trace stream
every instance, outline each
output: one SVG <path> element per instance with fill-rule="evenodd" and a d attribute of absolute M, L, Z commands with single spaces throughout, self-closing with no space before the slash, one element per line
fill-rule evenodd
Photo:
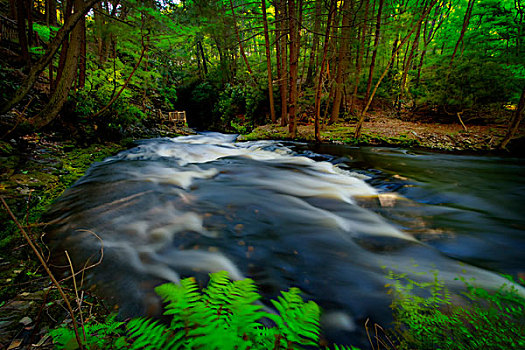
<path fill-rule="evenodd" d="M 86 271 L 84 282 L 118 305 L 121 317 L 161 314 L 161 306 L 152 288 L 160 283 L 193 276 L 204 283 L 209 272 L 227 270 L 234 279 L 253 278 L 265 298 L 272 298 L 292 286 L 300 287 L 305 298 L 316 301 L 323 309 L 322 323 L 328 338 L 337 342 L 366 347 L 367 341 L 363 325 L 367 318 L 384 326 L 391 322 L 390 299 L 386 289 L 388 271 L 403 273 L 418 281 L 432 281 L 434 269 L 452 291 L 460 291 L 465 285 L 455 277 L 475 278 L 473 283 L 493 291 L 506 281 L 497 272 L 523 276 L 525 269 L 525 165 L 524 159 L 484 156 L 456 155 L 388 148 L 325 145 L 315 146 L 302 143 L 270 141 L 235 142 L 235 136 L 216 133 L 204 133 L 199 135 L 138 141 L 138 146 L 93 165 L 83 178 L 65 192 L 48 214 L 47 239 L 55 266 L 68 266 L 62 251 L 67 250 L 77 271 L 100 260 L 103 243 L 103 258 L 100 264 Z"/>

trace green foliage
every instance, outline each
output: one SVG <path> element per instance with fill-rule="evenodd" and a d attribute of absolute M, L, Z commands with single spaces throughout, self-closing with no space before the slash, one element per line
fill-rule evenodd
<path fill-rule="evenodd" d="M 519 296 L 512 284 L 502 286 L 496 291 L 492 293 L 484 289 L 474 286 L 462 278 L 467 288 L 463 295 L 464 299 L 461 303 L 457 301 L 452 303 L 452 295 L 438 276 L 435 270 L 433 282 L 418 282 L 406 277 L 406 274 L 396 274 L 389 272 L 389 278 L 393 280 L 391 288 L 394 293 L 394 299 L 391 306 L 394 314 L 396 330 L 400 340 L 399 349 L 480 349 L 484 348 L 497 349 L 512 349 L 525 348 L 525 300 Z"/>
<path fill-rule="evenodd" d="M 272 300 L 273 305 L 280 314 L 266 313 L 258 303 L 260 296 L 253 281 L 249 279 L 231 282 L 226 272 L 211 273 L 208 286 L 201 291 L 193 278 L 182 279 L 180 286 L 171 283 L 158 286 L 155 291 L 166 301 L 165 314 L 172 316 L 172 321 L 168 326 L 155 321 L 140 318 L 129 321 L 126 325 L 127 333 L 123 332 L 123 323 L 115 322 L 112 316 L 105 324 L 85 325 L 86 337 L 84 344 L 87 349 L 111 348 L 118 349 L 300 349 L 311 347 L 319 347 L 319 324 L 320 308 L 312 301 L 304 302 L 297 288 L 292 288 L 287 292 L 282 292 L 277 300 Z M 74 334 L 68 327 L 61 327 L 50 332 L 59 349 L 76 347 Z M 263 320 L 274 322 L 274 327 L 268 327 L 263 324 Z M 335 347 L 342 350 L 347 347 Z"/>
<path fill-rule="evenodd" d="M 121 348 L 125 343 L 124 338 L 120 337 L 124 334 L 123 322 L 119 322 L 115 321 L 115 315 L 109 315 L 103 323 L 99 323 L 91 322 L 84 325 L 84 331 L 86 336 L 83 340 L 83 345 L 88 349 L 96 349 Z M 49 332 L 54 341 L 56 349 L 74 349 L 78 348 L 74 332 L 69 326 L 63 326 L 62 327 L 54 329 Z"/>
<path fill-rule="evenodd" d="M 431 70 L 427 74 L 424 87 L 428 90 L 420 97 L 419 103 L 427 103 L 436 106 L 443 106 L 448 112 L 452 113 L 497 102 L 504 103 L 509 98 L 510 90 L 510 85 L 513 75 L 506 67 L 495 62 L 479 57 L 461 57 L 456 59 L 452 67 L 449 67 L 447 60 L 435 63 Z"/>

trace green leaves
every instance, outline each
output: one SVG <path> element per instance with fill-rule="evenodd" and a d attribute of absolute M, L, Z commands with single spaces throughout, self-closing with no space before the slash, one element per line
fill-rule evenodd
<path fill-rule="evenodd" d="M 86 335 L 83 346 L 88 349 L 251 349 L 303 349 L 307 347 L 319 347 L 319 326 L 320 308 L 312 301 L 304 302 L 298 288 L 292 288 L 287 292 L 282 292 L 278 299 L 271 302 L 279 314 L 263 311 L 263 307 L 259 302 L 260 296 L 253 280 L 230 281 L 226 271 L 211 274 L 208 286 L 201 291 L 193 277 L 182 280 L 180 285 L 169 283 L 157 287 L 156 291 L 166 303 L 164 315 L 172 317 L 171 323 L 166 325 L 159 322 L 142 318 L 130 320 L 123 328 L 124 323 L 115 321 L 113 316 L 109 317 L 105 323 L 85 325 Z M 73 331 L 66 326 L 50 332 L 58 349 L 78 349 Z M 272 321 L 276 326 L 269 327 L 264 325 Z M 335 347 L 342 350 L 347 347 Z"/>
<path fill-rule="evenodd" d="M 467 287 L 464 296 L 465 300 L 452 304 L 451 299 L 451 294 L 435 272 L 433 282 L 419 283 L 408 279 L 404 276 L 389 272 L 389 278 L 393 280 L 391 287 L 394 293 L 394 298 L 391 306 L 394 314 L 396 331 L 401 336 L 399 349 L 476 349 L 480 348 L 501 349 L 525 348 L 525 300 L 520 297 L 513 288 L 504 285 L 494 293 L 473 285 L 461 278 Z M 419 295 L 429 292 L 431 296 L 423 297 Z"/>

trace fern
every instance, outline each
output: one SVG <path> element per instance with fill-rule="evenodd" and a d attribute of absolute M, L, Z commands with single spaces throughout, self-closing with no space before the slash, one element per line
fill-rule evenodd
<path fill-rule="evenodd" d="M 172 316 L 171 324 L 165 325 L 155 321 L 142 318 L 130 320 L 124 329 L 122 322 L 115 322 L 114 316 L 107 319 L 106 324 L 93 324 L 86 326 L 86 338 L 83 345 L 88 349 L 230 349 L 299 349 L 319 347 L 319 326 L 320 308 L 312 301 L 304 302 L 297 287 L 283 293 L 272 303 L 279 314 L 273 314 L 263 311 L 263 307 L 258 303 L 260 297 L 254 282 L 250 279 L 230 281 L 226 272 L 210 273 L 210 280 L 206 288 L 201 291 L 195 279 L 189 278 L 182 280 L 180 285 L 169 283 L 155 288 L 165 303 L 165 315 Z M 73 349 L 77 346 L 73 331 L 65 327 L 50 332 L 58 349 Z M 265 327 L 263 320 L 274 322 L 275 327 Z M 354 350 L 357 348 L 336 347 L 336 349 Z"/>
<path fill-rule="evenodd" d="M 116 315 L 111 315 L 106 318 L 105 323 L 89 323 L 84 325 L 85 340 L 82 334 L 81 336 L 84 347 L 88 349 L 104 349 L 108 348 L 119 349 L 124 348 L 126 345 L 123 326 L 125 322 L 119 322 L 115 321 Z M 76 341 L 75 335 L 72 329 L 66 326 L 63 326 L 56 329 L 49 331 L 54 340 L 56 349 L 75 349 L 79 346 Z"/>

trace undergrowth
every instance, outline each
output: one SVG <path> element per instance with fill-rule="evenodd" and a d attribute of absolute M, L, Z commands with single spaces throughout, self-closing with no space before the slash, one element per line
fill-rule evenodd
<path fill-rule="evenodd" d="M 156 291 L 165 302 L 165 315 L 171 316 L 171 322 L 167 324 L 141 317 L 127 322 L 116 322 L 114 316 L 110 316 L 105 323 L 87 323 L 84 327 L 83 347 L 89 349 L 306 349 L 321 348 L 320 341 L 319 307 L 312 301 L 304 302 L 298 289 L 292 288 L 271 302 L 277 313 L 268 313 L 258 302 L 260 298 L 253 280 L 230 281 L 226 272 L 211 273 L 209 285 L 201 291 L 193 278 L 184 279 L 180 285 L 166 284 L 157 287 Z M 419 282 L 408 278 L 406 274 L 397 274 L 389 272 L 388 276 L 392 281 L 388 286 L 393 294 L 392 308 L 394 317 L 393 327 L 385 332 L 379 325 L 374 325 L 375 333 L 369 337 L 372 350 L 387 349 L 403 350 L 414 349 L 525 349 L 525 301 L 510 282 L 492 293 L 480 288 L 461 278 L 466 287 L 462 302 L 453 296 L 435 271 L 433 280 L 429 282 Z M 67 325 L 50 332 L 58 349 L 78 349 L 73 331 Z M 334 349 L 358 349 L 333 345 Z"/>
<path fill-rule="evenodd" d="M 260 297 L 253 280 L 230 281 L 226 272 L 211 273 L 208 286 L 201 291 L 193 278 L 182 279 L 180 286 L 170 283 L 157 287 L 156 291 L 166 303 L 164 314 L 173 317 L 168 325 L 149 319 L 139 318 L 126 322 L 116 322 L 112 315 L 104 324 L 84 324 L 83 346 L 88 349 L 295 349 L 318 348 L 320 339 L 320 310 L 317 304 L 312 301 L 305 302 L 300 295 L 300 291 L 296 288 L 281 292 L 281 296 L 271 301 L 277 313 L 270 313 L 263 310 L 263 306 L 257 303 Z M 77 348 L 74 332 L 67 325 L 50 332 L 58 349 L 73 349 Z M 343 347 L 337 346 L 336 349 L 358 349 L 354 347 Z"/>
<path fill-rule="evenodd" d="M 418 282 L 408 278 L 405 274 L 395 274 L 390 272 L 388 277 L 394 281 L 390 286 L 394 296 L 391 307 L 393 311 L 395 336 L 399 343 L 395 349 L 458 349 L 525 349 L 525 300 L 517 292 L 512 279 L 497 290 L 493 292 L 475 286 L 463 278 L 458 278 L 465 283 L 466 289 L 462 294 L 462 300 L 452 300 L 452 295 L 435 271 L 433 281 L 427 282 Z"/>

